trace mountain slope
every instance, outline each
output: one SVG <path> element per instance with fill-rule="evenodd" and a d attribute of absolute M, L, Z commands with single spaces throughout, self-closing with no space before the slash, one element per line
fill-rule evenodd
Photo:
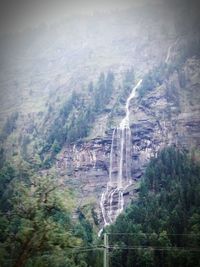
<path fill-rule="evenodd" d="M 176 7 L 173 13 L 170 5 L 166 7 L 164 3 L 154 3 L 128 10 L 94 14 L 90 16 L 75 16 L 49 26 L 44 25 L 35 29 L 28 30 L 3 39 L 2 49 L 1 81 L 1 165 L 6 161 L 10 161 L 17 165 L 24 161 L 30 162 L 38 172 L 47 173 L 56 170 L 58 179 L 63 180 L 68 186 L 76 191 L 78 201 L 83 205 L 91 201 L 99 212 L 98 205 L 101 193 L 107 184 L 109 168 L 109 159 L 112 133 L 125 114 L 125 102 L 132 88 L 139 78 L 143 79 L 142 85 L 138 89 L 137 96 L 130 102 L 132 141 L 132 181 L 140 178 L 150 158 L 156 155 L 160 149 L 169 145 L 173 145 L 190 149 L 199 147 L 199 90 L 200 86 L 199 67 L 199 35 L 198 31 L 199 21 L 198 13 L 191 4 L 183 5 L 176 1 Z M 137 182 L 126 193 L 127 201 L 137 196 Z M 106 86 L 108 75 L 113 76 L 112 86 Z M 188 9 L 188 20 L 184 19 L 184 14 Z"/>
<path fill-rule="evenodd" d="M 124 214 L 120 215 L 115 224 L 108 229 L 109 244 L 110 250 L 110 265 L 123 267 L 136 266 L 199 266 L 199 215 L 199 202 L 200 170 L 199 165 L 184 152 L 173 148 L 168 148 L 159 153 L 159 155 L 150 162 L 145 172 L 144 178 L 141 184 L 139 197 L 137 201 L 128 207 Z"/>

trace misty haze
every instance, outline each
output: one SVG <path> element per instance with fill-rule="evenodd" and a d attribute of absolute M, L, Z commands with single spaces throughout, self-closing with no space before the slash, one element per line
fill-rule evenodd
<path fill-rule="evenodd" d="M 200 6 L 198 0 L 152 0 L 101 1 L 25 1 L 21 0 L 17 2 L 9 1 L 1 3 L 0 52 L 0 259 L 0 266 L 5 267 L 200 267 L 200 81 Z"/>

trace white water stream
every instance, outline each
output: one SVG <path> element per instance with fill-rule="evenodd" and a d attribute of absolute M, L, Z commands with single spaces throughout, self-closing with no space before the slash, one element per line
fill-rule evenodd
<path fill-rule="evenodd" d="M 104 225 L 104 227 L 115 221 L 116 217 L 123 211 L 124 205 L 124 191 L 130 186 L 132 182 L 131 175 L 131 134 L 129 117 L 130 115 L 130 109 L 129 111 L 130 102 L 135 96 L 137 88 L 142 84 L 142 78 L 132 90 L 132 91 L 127 100 L 125 105 L 126 115 L 122 120 L 119 126 L 113 131 L 112 138 L 110 157 L 109 182 L 108 180 L 106 190 L 102 194 L 100 202 Z M 170 46 L 169 46 L 165 60 L 165 63 L 168 64 L 171 55 L 172 49 L 176 46 L 179 39 L 178 39 Z M 103 228 L 99 232 L 99 236 L 102 234 Z"/>
<path fill-rule="evenodd" d="M 130 107 L 130 102 L 135 96 L 137 88 L 142 84 L 142 80 L 140 80 L 133 89 L 126 102 L 125 108 L 126 112 L 125 116 L 122 120 L 119 126 L 113 131 L 112 138 L 110 157 L 109 182 L 108 180 L 106 190 L 102 194 L 100 204 L 104 223 L 104 227 L 115 221 L 116 217 L 123 211 L 124 205 L 124 192 L 128 186 L 130 186 L 132 182 L 131 175 L 131 134 L 129 118 L 130 114 L 129 105 Z M 98 235 L 100 235 L 103 229 L 101 229 Z"/>

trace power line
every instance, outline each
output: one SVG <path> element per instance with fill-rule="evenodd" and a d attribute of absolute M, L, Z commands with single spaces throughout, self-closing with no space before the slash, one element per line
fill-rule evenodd
<path fill-rule="evenodd" d="M 69 246 L 66 248 L 75 249 L 81 249 L 81 248 L 85 249 L 90 248 L 97 247 L 99 246 Z"/>
<path fill-rule="evenodd" d="M 90 249 L 101 248 L 104 246 L 77 246 L 71 247 L 73 246 L 68 246 L 67 249 Z"/>
<path fill-rule="evenodd" d="M 72 253 L 78 253 L 91 251 L 98 250 L 102 250 L 102 248 L 100 248 L 96 247 L 96 248 L 85 249 L 73 250 Z"/>
<path fill-rule="evenodd" d="M 135 250 L 147 249 L 154 250 L 180 250 L 195 251 L 200 252 L 200 248 L 196 247 L 198 248 L 181 247 L 161 247 L 143 246 L 105 246 L 107 247 L 101 246 L 98 246 L 94 247 L 89 247 L 71 248 L 67 248 L 75 251 L 80 252 L 84 251 L 99 250 L 106 248 L 109 249 L 114 249 Z"/>
<path fill-rule="evenodd" d="M 112 250 L 136 250 L 140 251 L 140 250 L 159 251 L 177 251 L 196 252 L 200 253 L 200 248 L 198 247 L 191 247 L 193 248 L 187 247 L 161 247 L 143 246 L 119 246 L 109 245 L 108 242 L 108 235 L 129 235 L 140 236 L 142 235 L 147 237 L 149 236 L 156 235 L 154 234 L 147 233 L 149 234 L 141 233 L 136 234 L 130 233 L 124 233 L 120 232 L 122 233 L 105 233 L 104 235 L 104 239 L 106 242 L 104 241 L 104 255 L 108 254 L 107 255 L 107 260 L 104 260 L 104 267 L 108 267 L 109 263 L 108 257 L 110 248 Z M 196 234 L 170 234 L 167 236 L 196 236 Z M 160 235 L 156 234 L 157 235 L 159 236 Z"/>
<path fill-rule="evenodd" d="M 107 247 L 110 249 L 127 250 L 142 250 L 142 249 L 146 250 L 163 251 L 176 250 L 196 252 L 200 252 L 200 248 L 192 248 L 176 247 L 152 247 L 150 246 L 146 247 L 142 246 L 134 247 L 126 247 L 112 246 Z"/>
<path fill-rule="evenodd" d="M 149 236 L 156 235 L 161 236 L 162 232 L 161 234 L 153 233 L 149 234 L 151 233 L 148 234 L 144 233 L 125 233 L 119 232 L 117 233 L 107 233 L 107 235 L 127 235 L 142 236 L 142 235 Z M 166 233 L 167 236 L 200 236 L 200 234 L 168 234 Z"/>

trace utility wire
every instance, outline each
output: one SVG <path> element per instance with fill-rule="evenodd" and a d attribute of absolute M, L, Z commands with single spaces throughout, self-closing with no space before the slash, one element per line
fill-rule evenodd
<path fill-rule="evenodd" d="M 119 233 L 107 233 L 107 235 L 127 235 L 142 236 L 142 235 L 149 236 L 156 235 L 160 236 L 161 234 L 154 233 L 150 234 L 142 233 L 134 233 L 136 234 L 132 233 L 123 233 L 117 232 Z M 168 234 L 166 233 L 167 236 L 200 236 L 200 234 Z"/>
<path fill-rule="evenodd" d="M 176 247 L 152 247 L 150 246 L 146 247 L 142 246 L 134 247 L 126 247 L 112 246 L 107 247 L 111 249 L 132 250 L 142 250 L 140 249 L 148 250 L 163 251 L 176 250 L 189 251 L 200 252 L 200 248 L 192 248 Z"/>
<path fill-rule="evenodd" d="M 87 247 L 81 246 L 77 246 L 71 247 L 73 246 L 68 246 L 67 249 L 73 249 L 71 250 L 82 249 L 89 249 L 102 248 L 102 246 L 91 246 Z"/>
<path fill-rule="evenodd" d="M 72 253 L 76 253 L 85 252 L 97 250 L 101 250 L 103 248 L 99 248 L 97 247 L 95 248 L 85 249 L 77 250 L 73 250 Z"/>
<path fill-rule="evenodd" d="M 117 246 L 108 246 L 107 249 L 118 250 L 145 250 L 160 251 L 164 251 L 177 250 L 193 252 L 200 252 L 200 248 L 193 248 L 175 247 L 154 247 L 148 246 L 150 247 L 140 246 L 136 247 L 132 246 L 123 247 Z M 68 247 L 66 252 L 74 253 L 89 252 L 87 251 L 103 250 L 104 248 L 104 246 L 99 246 L 95 247 L 86 248 L 88 247 L 75 248 L 72 248 Z"/>

